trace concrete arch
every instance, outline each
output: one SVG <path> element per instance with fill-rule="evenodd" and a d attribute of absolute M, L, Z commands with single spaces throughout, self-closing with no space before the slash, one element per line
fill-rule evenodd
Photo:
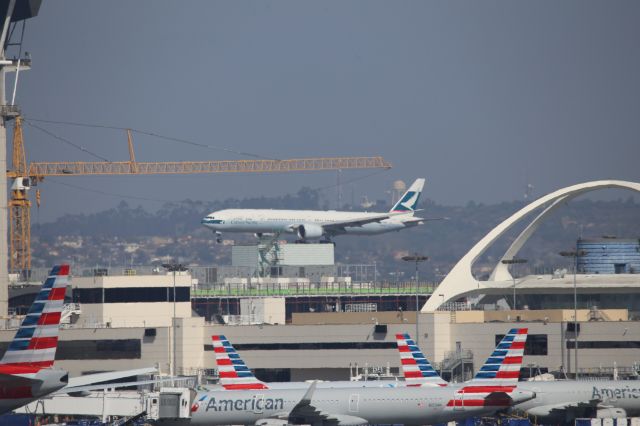
<path fill-rule="evenodd" d="M 550 203 L 520 234 L 514 241 L 501 259 L 513 258 L 524 244 L 549 214 L 555 210 L 564 202 L 590 191 L 612 188 L 625 189 L 640 192 L 640 183 L 616 180 L 602 180 L 578 184 L 557 190 L 536 200 L 524 207 L 494 228 L 469 250 L 459 261 L 435 290 L 432 296 L 423 307 L 421 311 L 426 312 L 435 311 L 443 303 L 453 300 L 484 287 L 489 288 L 492 282 L 510 280 L 511 276 L 506 266 L 499 262 L 496 266 L 489 281 L 478 281 L 472 274 L 472 266 L 479 257 L 502 235 L 531 212 Z"/>

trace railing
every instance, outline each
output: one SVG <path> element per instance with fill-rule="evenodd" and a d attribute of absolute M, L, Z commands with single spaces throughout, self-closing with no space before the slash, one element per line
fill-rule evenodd
<path fill-rule="evenodd" d="M 443 304 L 438 308 L 438 311 L 468 311 L 472 310 L 472 308 L 471 304 L 464 302 L 447 302 Z"/>
<path fill-rule="evenodd" d="M 391 295 L 395 294 L 412 295 L 418 294 L 423 295 L 431 295 L 437 285 L 432 283 L 419 283 L 417 287 L 414 281 L 410 283 L 311 283 L 265 284 L 233 284 L 209 286 L 196 286 L 192 288 L 191 294 L 192 298 L 220 297 L 229 296 L 233 297 L 252 296 L 274 296 L 337 295 Z"/>

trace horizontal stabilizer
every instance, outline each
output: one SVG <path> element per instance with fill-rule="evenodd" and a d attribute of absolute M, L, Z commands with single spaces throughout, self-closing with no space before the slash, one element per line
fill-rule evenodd
<path fill-rule="evenodd" d="M 157 373 L 157 369 L 152 367 L 147 368 L 143 368 L 119 371 L 91 374 L 70 378 L 68 384 L 61 392 L 67 393 L 69 388 L 73 388 L 91 385 L 96 385 L 101 383 L 134 376 L 153 374 Z"/>

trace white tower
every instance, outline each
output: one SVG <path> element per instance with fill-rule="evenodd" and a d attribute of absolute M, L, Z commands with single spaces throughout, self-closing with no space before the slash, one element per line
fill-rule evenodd
<path fill-rule="evenodd" d="M 16 72 L 16 82 L 20 62 L 24 63 L 23 69 L 29 68 L 30 60 L 26 59 L 20 59 L 21 53 L 21 40 L 24 33 L 24 20 L 36 16 L 40 8 L 41 0 L 8 0 L 6 10 L 0 10 L 0 25 L 2 25 L 0 37 L 0 170 L 4 171 L 0 175 L 0 318 L 8 315 L 8 245 L 7 236 L 8 226 L 7 177 L 6 172 L 7 168 L 7 142 L 6 123 L 20 113 L 18 109 L 13 103 L 16 97 L 12 96 L 10 105 L 7 101 L 5 82 L 6 72 Z M 6 49 L 9 43 L 9 34 L 14 34 L 20 38 L 18 45 L 20 48 L 18 52 L 18 58 L 14 60 L 8 59 Z M 23 25 L 21 31 L 11 31 L 17 29 L 20 21 Z M 14 83 L 14 95 L 16 86 Z"/>

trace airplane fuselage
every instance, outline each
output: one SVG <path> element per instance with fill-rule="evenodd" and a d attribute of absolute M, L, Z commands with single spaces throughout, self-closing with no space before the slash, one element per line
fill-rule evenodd
<path fill-rule="evenodd" d="M 467 405 L 464 401 L 465 395 L 456 393 L 456 389 L 443 387 L 418 387 L 376 388 L 369 387 L 365 388 L 317 388 L 309 401 L 313 411 L 328 415 L 329 420 L 336 420 L 336 424 L 432 424 L 492 413 L 502 407 L 490 404 L 484 405 L 473 404 Z M 258 424 L 265 419 L 276 420 L 292 423 L 303 423 L 310 420 L 287 416 L 302 400 L 308 389 L 297 389 L 234 391 L 214 391 L 199 394 L 196 398 L 192 410 L 191 424 L 215 425 L 222 424 Z M 515 397 L 528 399 L 528 394 Z M 505 404 L 503 399 L 498 404 Z"/>
<path fill-rule="evenodd" d="M 377 216 L 381 213 L 330 211 L 298 210 L 241 209 L 228 209 L 215 212 L 202 219 L 202 225 L 217 232 L 242 232 L 251 233 L 296 234 L 299 225 L 315 225 L 322 226 L 333 222 L 354 220 Z M 342 234 L 367 235 L 372 235 L 401 230 L 418 222 L 411 212 L 405 215 L 392 216 L 379 222 L 368 223 L 361 226 L 346 226 L 343 231 L 331 233 L 335 235 Z"/>
<path fill-rule="evenodd" d="M 560 408 L 565 405 L 571 405 L 575 407 L 580 403 L 585 404 L 595 401 L 602 401 L 602 406 L 606 408 L 607 406 L 621 409 L 625 411 L 624 417 L 631 417 L 640 416 L 640 381 L 634 380 L 625 381 L 603 380 L 589 381 L 560 380 L 556 381 L 535 381 L 519 383 L 519 389 L 536 392 L 536 399 L 516 405 L 512 409 L 518 411 L 525 411 L 529 414 L 539 418 L 554 417 L 568 417 Z M 590 416 L 594 413 L 578 413 L 583 416 Z"/>

